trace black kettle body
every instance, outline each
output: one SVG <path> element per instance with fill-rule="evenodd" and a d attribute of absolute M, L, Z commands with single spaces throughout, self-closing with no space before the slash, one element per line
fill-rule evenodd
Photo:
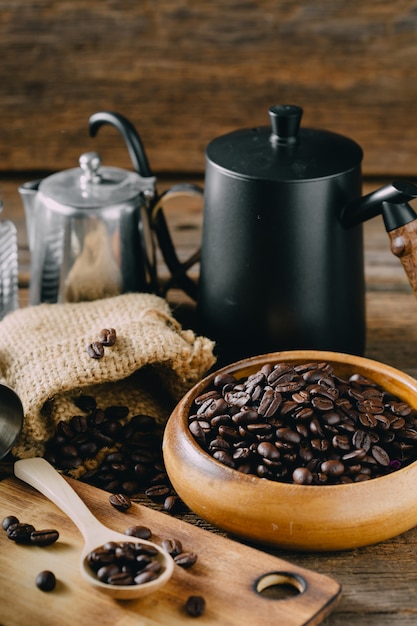
<path fill-rule="evenodd" d="M 271 126 L 233 132 L 212 141 L 207 148 L 201 264 L 198 298 L 198 314 L 200 330 L 217 341 L 220 358 L 228 360 L 266 352 L 294 349 L 317 349 L 362 354 L 365 347 L 365 296 L 362 224 L 346 229 L 341 225 L 340 214 L 345 205 L 361 196 L 361 176 L 362 148 L 352 140 L 332 132 L 299 128 L 302 112 L 299 107 L 283 105 L 270 108 Z"/>

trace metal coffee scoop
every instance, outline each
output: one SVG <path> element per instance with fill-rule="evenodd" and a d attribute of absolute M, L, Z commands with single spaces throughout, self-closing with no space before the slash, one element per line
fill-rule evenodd
<path fill-rule="evenodd" d="M 19 397 L 14 390 L 6 385 L 0 383 L 0 459 L 3 459 L 10 451 L 22 429 L 24 416 L 23 406 Z"/>

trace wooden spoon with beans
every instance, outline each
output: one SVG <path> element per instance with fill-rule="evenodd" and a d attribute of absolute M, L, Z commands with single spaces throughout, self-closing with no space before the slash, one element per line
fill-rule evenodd
<path fill-rule="evenodd" d="M 171 556 L 161 547 L 153 542 L 130 536 L 111 530 L 96 519 L 78 495 L 64 478 L 43 458 L 33 458 L 16 461 L 14 465 L 15 476 L 34 487 L 60 508 L 77 526 L 83 536 L 85 543 L 80 560 L 80 570 L 84 579 L 102 593 L 118 599 L 133 599 L 142 597 L 159 589 L 170 579 L 174 568 L 174 562 Z M 154 559 L 160 563 L 161 567 L 157 577 L 150 581 L 127 585 L 102 582 L 88 564 L 88 557 L 91 553 L 100 549 L 111 541 L 117 544 L 136 543 L 148 546 L 156 553 Z"/>

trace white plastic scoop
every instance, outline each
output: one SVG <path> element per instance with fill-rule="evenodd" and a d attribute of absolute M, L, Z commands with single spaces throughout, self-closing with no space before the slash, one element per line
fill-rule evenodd
<path fill-rule="evenodd" d="M 121 599 L 133 599 L 142 597 L 162 587 L 169 579 L 173 573 L 174 565 L 172 557 L 160 546 L 152 542 L 128 536 L 110 529 L 96 519 L 77 494 L 60 474 L 43 458 L 33 458 L 16 461 L 14 465 L 15 476 L 34 487 L 60 508 L 77 526 L 83 536 L 85 543 L 80 560 L 80 570 L 84 579 L 98 590 L 114 598 Z M 150 545 L 159 551 L 157 558 L 162 566 L 158 578 L 148 582 L 130 585 L 114 585 L 102 582 L 98 579 L 87 563 L 87 554 L 111 541 L 120 543 L 133 542 Z"/>

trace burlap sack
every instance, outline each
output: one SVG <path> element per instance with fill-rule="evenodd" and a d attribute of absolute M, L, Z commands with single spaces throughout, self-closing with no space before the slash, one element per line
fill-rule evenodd
<path fill-rule="evenodd" d="M 103 405 L 126 404 L 132 414 L 140 412 L 150 414 L 161 422 L 167 419 L 172 409 L 184 393 L 200 379 L 214 363 L 213 343 L 205 337 L 197 336 L 190 330 L 184 330 L 172 316 L 168 304 L 162 298 L 149 294 L 127 294 L 100 300 L 70 304 L 43 304 L 14 311 L 0 322 L 0 374 L 3 381 L 15 390 L 20 397 L 24 408 L 24 429 L 12 452 L 17 457 L 41 456 L 46 442 L 53 436 L 57 423 L 78 413 L 73 398 L 80 394 L 91 394 Z M 97 336 L 102 328 L 115 328 L 117 335 L 116 343 L 104 349 L 104 357 L 95 360 L 87 353 L 87 346 L 97 340 Z"/>

